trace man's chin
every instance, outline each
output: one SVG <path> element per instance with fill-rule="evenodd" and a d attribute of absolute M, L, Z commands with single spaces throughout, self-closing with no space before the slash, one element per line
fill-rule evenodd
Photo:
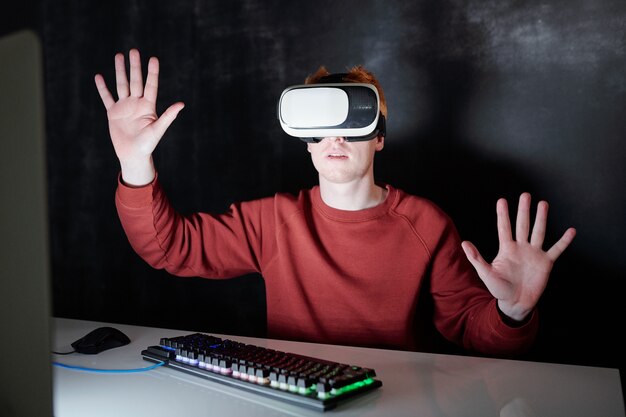
<path fill-rule="evenodd" d="M 321 173 L 320 176 L 324 178 L 328 183 L 337 184 L 344 184 L 352 182 L 356 179 L 354 173 L 344 172 L 333 172 L 331 173 Z"/>

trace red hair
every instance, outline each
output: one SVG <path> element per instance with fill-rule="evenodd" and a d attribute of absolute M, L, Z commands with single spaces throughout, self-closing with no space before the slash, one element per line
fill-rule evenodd
<path fill-rule="evenodd" d="M 364 83 L 374 85 L 378 92 L 380 103 L 380 112 L 387 118 L 387 106 L 383 91 L 378 81 L 372 73 L 367 71 L 363 66 L 359 65 L 351 68 L 342 79 L 346 82 Z M 320 66 L 314 74 L 308 76 L 305 80 L 305 84 L 314 84 L 319 83 L 320 79 L 330 74 L 330 73 L 325 66 Z"/>

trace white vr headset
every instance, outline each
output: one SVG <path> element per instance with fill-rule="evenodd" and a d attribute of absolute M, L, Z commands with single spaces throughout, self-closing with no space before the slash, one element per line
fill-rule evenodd
<path fill-rule="evenodd" d="M 278 106 L 278 118 L 283 129 L 288 135 L 299 138 L 306 142 L 319 142 L 325 137 L 344 137 L 346 141 L 363 141 L 370 140 L 378 136 L 385 136 L 386 131 L 385 118 L 380 111 L 379 93 L 373 85 L 360 83 L 326 82 L 327 83 L 299 85 L 288 87 L 281 95 Z M 345 74 L 334 74 L 321 78 L 322 82 L 326 81 L 341 80 Z"/>

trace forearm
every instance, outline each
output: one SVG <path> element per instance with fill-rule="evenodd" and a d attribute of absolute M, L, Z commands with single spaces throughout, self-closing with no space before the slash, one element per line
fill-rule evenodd
<path fill-rule="evenodd" d="M 469 349 L 478 351 L 482 353 L 496 356 L 511 357 L 519 356 L 530 349 L 534 342 L 538 331 L 538 315 L 536 311 L 531 311 L 523 322 L 512 323 L 511 321 L 504 318 L 497 308 L 497 301 L 494 299 L 476 312 L 477 316 L 470 324 L 466 330 L 466 341 L 469 345 Z"/>
<path fill-rule="evenodd" d="M 165 269 L 173 275 L 218 278 L 226 278 L 257 271 L 256 255 L 251 249 L 257 246 L 257 239 L 246 230 L 242 213 L 232 212 L 220 216 L 198 213 L 187 216 L 183 216 L 176 212 L 169 202 L 156 178 L 151 183 L 143 187 L 129 187 L 120 182 L 116 194 L 116 205 L 120 220 L 132 247 L 146 262 L 155 268 Z"/>
<path fill-rule="evenodd" d="M 468 351 L 484 354 L 503 357 L 512 357 L 517 356 L 528 350 L 534 342 L 538 328 L 538 317 L 536 312 L 532 312 L 525 321 L 514 326 L 507 322 L 498 311 L 495 299 L 488 294 L 486 296 L 474 297 L 471 303 L 466 301 L 463 305 L 457 304 L 456 311 L 443 307 L 448 310 L 448 315 L 436 314 L 435 323 L 440 332 L 450 340 L 456 342 Z"/>
<path fill-rule="evenodd" d="M 172 223 L 177 222 L 174 218 L 178 214 L 167 209 L 170 205 L 158 196 L 158 184 L 156 179 L 144 186 L 127 186 L 122 172 L 115 198 L 116 206 L 121 223 L 130 244 L 137 254 L 152 267 L 159 269 L 165 269 L 176 275 L 187 276 L 195 275 L 193 271 L 187 270 L 175 261 L 180 257 L 173 255 L 169 257 L 170 248 L 163 245 L 161 236 L 165 234 L 164 229 L 170 228 Z"/>
<path fill-rule="evenodd" d="M 504 320 L 497 307 L 497 301 L 487 290 L 466 258 L 458 251 L 458 247 L 454 241 L 450 246 L 454 250 L 435 254 L 432 271 L 431 290 L 435 303 L 435 324 L 438 329 L 447 339 L 456 343 L 469 351 L 498 356 L 514 356 L 527 350 L 534 342 L 538 323 L 536 314 L 530 313 L 527 320 L 512 327 L 510 322 Z"/>

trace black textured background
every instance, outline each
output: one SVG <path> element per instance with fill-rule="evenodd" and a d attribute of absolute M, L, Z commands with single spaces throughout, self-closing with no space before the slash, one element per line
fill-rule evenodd
<path fill-rule="evenodd" d="M 108 135 L 105 112 L 92 80 L 99 71 L 113 87 L 113 55 L 137 46 L 145 59 L 154 54 L 161 59 L 159 113 L 176 99 L 187 104 L 154 154 L 160 177 L 172 201 L 180 211 L 221 211 L 234 202 L 312 186 L 317 178 L 303 144 L 283 134 L 275 118 L 276 100 L 284 87 L 297 83 L 322 64 L 337 72 L 359 63 L 376 73 L 387 95 L 389 109 L 387 145 L 376 161 L 377 179 L 434 200 L 454 218 L 463 238 L 474 241 L 488 260 L 496 254 L 495 200 L 502 195 L 514 203 L 522 190 L 551 203 L 547 241 L 551 245 L 569 225 L 577 227 L 578 237 L 556 265 L 540 306 L 542 327 L 538 343 L 527 359 L 615 367 L 621 366 L 626 268 L 626 200 L 625 193 L 626 3 L 622 0 L 515 1 L 316 1 L 118 1 L 102 2 L 27 0 L 1 14 L 2 34 L 28 26 L 40 33 L 44 51 L 53 272 L 54 312 L 57 316 L 261 336 L 265 331 L 265 303 L 262 277 L 250 276 L 219 282 L 195 278 L 175 278 L 147 266 L 129 247 L 116 216 L 113 201 L 118 165 Z"/>

